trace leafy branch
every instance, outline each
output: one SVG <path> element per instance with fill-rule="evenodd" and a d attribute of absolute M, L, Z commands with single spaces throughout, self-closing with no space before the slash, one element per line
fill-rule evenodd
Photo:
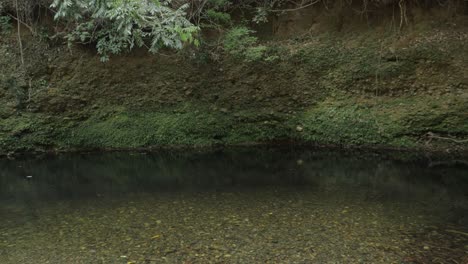
<path fill-rule="evenodd" d="M 69 25 L 66 29 L 67 33 L 65 37 L 70 45 L 74 43 L 95 44 L 102 61 L 108 61 L 111 54 L 117 54 L 131 50 L 135 47 L 144 47 L 153 53 L 157 53 L 160 49 L 165 47 L 177 49 L 181 49 L 185 43 L 198 44 L 196 37 L 199 28 L 191 23 L 186 17 L 185 11 L 188 7 L 187 3 L 175 9 L 170 7 L 170 1 L 142 0 L 54 0 L 51 7 L 56 10 L 55 19 L 63 21 Z"/>

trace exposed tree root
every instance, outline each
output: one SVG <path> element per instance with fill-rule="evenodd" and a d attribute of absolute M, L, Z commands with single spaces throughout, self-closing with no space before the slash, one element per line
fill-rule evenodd
<path fill-rule="evenodd" d="M 445 137 L 439 136 L 436 134 L 432 132 L 428 132 L 426 135 L 427 139 L 426 144 L 427 146 L 433 139 L 437 139 L 442 140 L 451 141 L 458 144 L 468 143 L 468 139 L 462 139 L 462 140 L 449 137 Z"/>

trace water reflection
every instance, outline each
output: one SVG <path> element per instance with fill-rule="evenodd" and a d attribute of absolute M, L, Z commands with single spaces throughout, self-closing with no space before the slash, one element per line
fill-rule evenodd
<path fill-rule="evenodd" d="M 463 198 L 467 195 L 468 185 L 468 167 L 462 165 L 449 167 L 445 166 L 430 167 L 431 161 L 425 158 L 411 158 L 407 160 L 394 160 L 378 155 L 346 153 L 342 154 L 336 151 L 316 151 L 303 149 L 273 148 L 244 149 L 203 152 L 192 151 L 148 153 L 125 153 L 119 152 L 99 154 L 72 154 L 14 161 L 0 159 L 0 196 L 2 200 L 17 199 L 28 196 L 37 199 L 76 199 L 104 195 L 122 195 L 133 192 L 145 192 L 179 190 L 184 189 L 200 190 L 273 186 L 293 186 L 301 188 L 326 188 L 347 187 L 351 189 L 358 188 L 377 193 L 383 198 L 398 199 L 415 196 L 438 196 L 445 199 Z"/>

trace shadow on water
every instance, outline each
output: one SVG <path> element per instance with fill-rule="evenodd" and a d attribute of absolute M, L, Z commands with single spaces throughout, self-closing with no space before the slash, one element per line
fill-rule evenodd
<path fill-rule="evenodd" d="M 331 188 L 335 187 L 364 190 L 370 193 L 378 193 L 381 199 L 403 199 L 415 196 L 438 196 L 442 199 L 463 198 L 468 194 L 468 166 L 462 164 L 457 166 L 433 166 L 430 160 L 424 157 L 404 159 L 393 159 L 386 156 L 374 154 L 303 149 L 281 148 L 276 147 L 256 149 L 245 148 L 232 150 L 204 151 L 141 153 L 114 152 L 98 154 L 69 154 L 14 161 L 4 159 L 0 161 L 0 197 L 3 201 L 11 199 L 18 200 L 30 198 L 36 200 L 61 199 L 77 199 L 100 196 L 121 196 L 128 193 L 187 190 L 197 191 L 239 188 L 259 188 L 270 186 L 304 188 Z"/>
<path fill-rule="evenodd" d="M 405 210 L 426 214 L 449 226 L 456 226 L 462 235 L 468 227 L 468 167 L 463 164 L 452 164 L 436 163 L 425 157 L 417 156 L 408 158 L 404 156 L 318 150 L 299 148 L 262 147 L 203 151 L 165 151 L 150 153 L 127 153 L 119 152 L 95 154 L 70 154 L 12 161 L 0 159 L 0 215 L 10 220 L 2 226 L 26 224 L 40 216 L 42 208 L 54 203 L 72 203 L 79 204 L 85 201 L 106 201 L 114 199 L 124 200 L 135 195 L 183 194 L 245 192 L 250 199 L 260 199 L 259 194 L 273 189 L 276 197 L 279 201 L 307 193 L 317 194 L 317 199 L 337 204 L 341 203 L 382 205 L 390 211 L 393 206 L 403 206 Z M 318 210 L 311 207 L 302 210 Z"/>

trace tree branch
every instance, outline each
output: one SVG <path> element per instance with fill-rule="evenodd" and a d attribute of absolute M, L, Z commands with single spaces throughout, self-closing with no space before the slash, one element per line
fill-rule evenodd
<path fill-rule="evenodd" d="M 23 68 L 24 68 L 24 60 L 23 49 L 21 35 L 21 28 L 19 20 L 17 20 L 17 34 L 19 46 L 20 52 L 21 63 Z M 18 0 L 15 0 L 16 10 L 17 16 L 19 15 Z"/>
<path fill-rule="evenodd" d="M 429 139 L 429 140 L 436 139 L 446 140 L 461 144 L 462 143 L 468 143 L 468 139 L 460 140 L 452 138 L 446 137 L 442 137 L 435 134 L 431 132 L 428 132 L 427 135 Z"/>
<path fill-rule="evenodd" d="M 10 17 L 17 21 L 18 25 L 20 23 L 30 30 L 30 32 L 34 35 L 36 34 L 35 30 L 29 25 L 26 23 L 22 21 L 13 15 L 12 14 L 8 14 Z"/>

